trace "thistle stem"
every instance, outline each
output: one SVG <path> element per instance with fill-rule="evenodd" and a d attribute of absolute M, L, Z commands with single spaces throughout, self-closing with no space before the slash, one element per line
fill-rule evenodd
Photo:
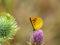
<path fill-rule="evenodd" d="M 31 45 L 42 45 L 39 43 L 34 43 Z"/>
<path fill-rule="evenodd" d="M 2 45 L 1 43 L 0 45 Z"/>

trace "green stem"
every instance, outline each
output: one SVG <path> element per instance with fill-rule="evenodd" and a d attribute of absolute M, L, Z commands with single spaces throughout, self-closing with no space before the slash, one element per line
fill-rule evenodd
<path fill-rule="evenodd" d="M 32 45 L 42 45 L 39 43 L 32 43 Z"/>
<path fill-rule="evenodd" d="M 41 45 L 41 43 L 28 43 L 28 45 Z"/>
<path fill-rule="evenodd" d="M 2 45 L 1 43 L 0 45 Z"/>

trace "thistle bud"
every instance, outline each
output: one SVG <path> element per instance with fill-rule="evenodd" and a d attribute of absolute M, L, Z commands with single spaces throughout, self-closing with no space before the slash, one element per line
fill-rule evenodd
<path fill-rule="evenodd" d="M 15 34 L 17 27 L 16 21 L 15 21 L 14 17 L 13 17 L 8 13 L 0 13 L 0 43 L 7 39 L 8 39 L 13 35 Z"/>

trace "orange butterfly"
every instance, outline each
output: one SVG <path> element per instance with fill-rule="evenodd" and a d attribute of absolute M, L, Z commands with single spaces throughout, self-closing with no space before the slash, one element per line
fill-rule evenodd
<path fill-rule="evenodd" d="M 36 30 L 40 29 L 43 25 L 43 20 L 41 18 L 31 17 L 30 16 L 30 20 L 34 30 Z"/>

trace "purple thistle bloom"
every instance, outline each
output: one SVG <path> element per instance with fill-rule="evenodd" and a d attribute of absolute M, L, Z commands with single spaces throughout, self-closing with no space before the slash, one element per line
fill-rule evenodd
<path fill-rule="evenodd" d="M 41 30 L 37 30 L 35 31 L 34 31 L 30 38 L 30 42 L 35 43 L 42 43 L 43 41 L 43 31 Z"/>

